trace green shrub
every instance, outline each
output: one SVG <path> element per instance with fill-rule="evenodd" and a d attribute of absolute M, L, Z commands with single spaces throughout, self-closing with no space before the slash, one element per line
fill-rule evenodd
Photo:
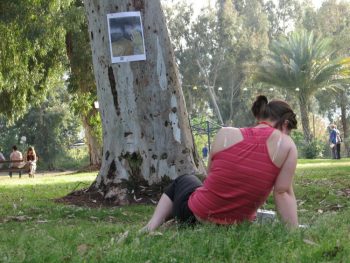
<path fill-rule="evenodd" d="M 324 143 L 318 140 L 314 139 L 312 142 L 308 143 L 307 143 L 302 147 L 302 151 L 305 158 L 308 159 L 313 159 L 323 157 L 324 149 L 325 151 Z"/>

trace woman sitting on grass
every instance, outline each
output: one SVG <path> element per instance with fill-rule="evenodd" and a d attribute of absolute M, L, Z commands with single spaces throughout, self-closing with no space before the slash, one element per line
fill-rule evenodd
<path fill-rule="evenodd" d="M 217 134 L 212 146 L 208 164 L 208 175 L 203 184 L 195 175 L 183 175 L 174 180 L 162 196 L 151 219 L 143 229 L 147 231 L 153 231 L 168 219 L 174 217 L 181 222 L 192 224 L 198 222 L 210 222 L 216 224 L 233 224 L 245 221 L 253 221 L 256 217 L 257 210 L 267 199 L 272 189 L 277 210 L 284 222 L 291 227 L 298 227 L 297 208 L 292 183 L 297 161 L 297 150 L 293 141 L 289 136 L 290 131 L 297 128 L 296 116 L 288 104 L 280 100 L 273 100 L 269 102 L 265 96 L 258 96 L 252 107 L 252 111 L 258 123 L 255 127 L 243 128 L 235 128 L 231 127 L 223 128 Z"/>

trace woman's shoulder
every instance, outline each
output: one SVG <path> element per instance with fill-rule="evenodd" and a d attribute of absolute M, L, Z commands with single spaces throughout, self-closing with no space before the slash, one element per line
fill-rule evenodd
<path fill-rule="evenodd" d="M 221 127 L 218 132 L 219 133 L 230 133 L 240 130 L 240 128 L 229 126 L 227 127 Z"/>
<path fill-rule="evenodd" d="M 239 135 L 241 134 L 240 129 L 241 128 L 231 127 L 223 127 L 219 129 L 217 133 L 216 138 L 219 139 L 222 137 L 228 138 L 226 137 L 228 136 L 230 137 L 235 136 L 239 134 Z"/>
<path fill-rule="evenodd" d="M 243 139 L 243 137 L 241 133 L 239 128 L 233 127 L 222 127 L 218 132 L 213 143 L 212 152 L 215 153 L 225 149 L 237 143 Z"/>

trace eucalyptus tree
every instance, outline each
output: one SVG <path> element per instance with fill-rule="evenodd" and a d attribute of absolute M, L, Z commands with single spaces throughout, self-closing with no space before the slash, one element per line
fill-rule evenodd
<path fill-rule="evenodd" d="M 246 105 L 247 101 L 242 99 L 242 87 L 249 82 L 249 73 L 254 61 L 260 60 L 268 44 L 268 24 L 267 17 L 262 6 L 262 1 L 256 0 L 247 2 L 238 1 L 220 0 L 215 8 L 203 9 L 196 19 L 191 19 L 191 9 L 184 3 L 175 7 L 167 9 L 168 24 L 175 52 L 184 86 L 187 103 L 192 109 L 194 103 L 201 112 L 205 112 L 203 101 L 210 101 L 214 109 L 215 115 L 223 117 L 216 118 L 229 126 L 233 122 L 237 125 L 247 125 L 251 120 Z"/>
<path fill-rule="evenodd" d="M 334 51 L 332 48 L 330 39 L 317 37 L 311 32 L 303 30 L 296 31 L 281 39 L 272 43 L 270 51 L 264 60 L 257 68 L 255 74 L 256 81 L 267 83 L 286 90 L 298 99 L 299 104 L 304 135 L 306 142 L 312 142 L 312 135 L 310 131 L 309 116 L 310 109 L 309 106 L 311 97 L 320 89 L 332 89 L 337 88 L 343 83 L 349 80 L 349 74 L 350 58 L 333 58 Z"/>
<path fill-rule="evenodd" d="M 246 105 L 251 102 L 243 97 L 247 94 L 243 89 L 251 85 L 251 78 L 250 73 L 253 69 L 255 61 L 260 61 L 264 54 L 269 42 L 268 31 L 269 30 L 268 17 L 263 7 L 264 3 L 260 0 L 246 1 L 238 1 L 220 0 L 217 13 L 218 19 L 218 35 L 221 51 L 224 55 L 224 59 L 218 76 L 217 85 L 223 87 L 223 91 L 220 94 L 219 98 L 224 120 L 227 125 L 245 125 L 252 124 L 253 119 L 249 110 L 250 106 Z"/>
<path fill-rule="evenodd" d="M 192 6 L 185 1 L 179 1 L 176 5 L 164 2 L 163 7 L 166 19 L 170 37 L 180 75 L 182 88 L 185 98 L 187 110 L 191 118 L 196 118 L 202 116 L 208 110 L 208 91 L 202 84 L 198 71 L 197 65 L 193 63 L 194 59 L 196 53 L 195 48 L 192 43 L 193 26 L 196 22 L 193 16 L 194 11 Z"/>
<path fill-rule="evenodd" d="M 94 71 L 102 121 L 103 135 L 103 155 L 102 164 L 98 177 L 90 189 L 98 191 L 107 199 L 113 199 L 116 203 L 125 204 L 145 187 L 158 184 L 167 179 L 194 172 L 205 172 L 194 146 L 189 122 L 174 56 L 168 35 L 164 17 L 159 0 L 149 1 L 133 1 L 121 0 L 103 1 L 85 0 L 84 5 L 87 13 L 89 33 L 91 44 Z M 106 14 L 127 11 L 140 11 L 143 23 L 146 55 L 147 59 L 143 61 L 112 63 L 109 48 L 109 38 L 106 20 Z"/>
<path fill-rule="evenodd" d="M 304 2 L 302 5 L 301 1 L 295 0 L 269 0 L 264 2 L 263 7 L 265 11 L 268 16 L 268 20 L 270 25 L 269 28 L 269 35 L 270 39 L 274 39 L 278 37 L 287 33 L 295 24 L 299 22 L 302 16 L 303 9 L 304 9 L 310 6 Z"/>

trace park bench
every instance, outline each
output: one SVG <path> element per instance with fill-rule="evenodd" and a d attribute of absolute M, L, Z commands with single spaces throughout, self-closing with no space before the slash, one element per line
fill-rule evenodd
<path fill-rule="evenodd" d="M 28 166 L 24 165 L 23 167 L 10 167 L 10 164 L 15 163 L 20 163 L 24 161 L 22 160 L 3 160 L 5 161 L 0 161 L 0 165 L 3 164 L 3 165 L 0 169 L 0 174 L 1 172 L 5 172 L 20 173 L 27 172 L 29 171 Z"/>

